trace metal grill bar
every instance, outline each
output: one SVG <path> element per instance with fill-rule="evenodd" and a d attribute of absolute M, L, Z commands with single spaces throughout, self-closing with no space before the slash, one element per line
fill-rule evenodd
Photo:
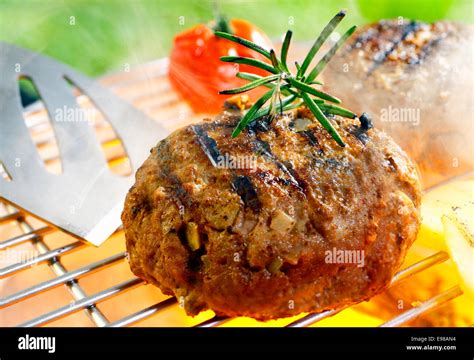
<path fill-rule="evenodd" d="M 0 242 L 0 250 L 2 250 L 8 247 L 11 247 L 19 244 L 37 239 L 40 236 L 45 235 L 55 230 L 51 227 L 47 226 L 40 228 L 9 239 L 4 241 Z"/>
<path fill-rule="evenodd" d="M 60 308 L 19 325 L 21 327 L 32 327 L 46 324 L 53 321 L 76 312 L 82 309 L 88 308 L 90 306 L 115 296 L 121 293 L 135 288 L 143 284 L 143 280 L 136 278 L 126 281 L 90 296 L 80 299 Z M 100 325 L 105 326 L 106 324 Z"/>
<path fill-rule="evenodd" d="M 449 259 L 449 255 L 443 251 L 434 254 L 420 261 L 415 263 L 408 267 L 396 273 L 392 279 L 391 286 L 405 279 L 412 277 L 412 276 L 421 272 L 433 266 L 443 262 Z"/>
<path fill-rule="evenodd" d="M 346 306 L 342 308 L 337 310 L 336 309 L 332 310 L 327 310 L 320 313 L 307 315 L 287 325 L 287 327 L 306 327 L 311 325 L 317 322 L 334 315 L 348 307 L 346 307 Z"/>
<path fill-rule="evenodd" d="M 98 326 L 102 326 L 108 323 L 107 319 L 98 308 L 94 304 L 86 309 L 86 313 L 93 322 Z M 80 299 L 86 297 L 85 293 L 75 280 L 66 283 L 68 289 L 75 299 Z M 56 276 L 60 276 L 67 272 L 66 270 L 58 258 L 52 258 L 49 262 L 49 266 L 55 274 Z M 36 239 L 33 243 L 37 250 L 41 253 L 47 253 L 51 249 L 44 243 L 41 238 Z M 20 217 L 17 220 L 19 226 L 25 234 L 34 230 L 33 229 L 30 224 Z M 16 210 L 11 206 L 6 204 L 6 209 L 10 214 Z"/>
<path fill-rule="evenodd" d="M 79 269 L 73 271 L 67 272 L 62 275 L 52 279 L 28 288 L 8 296 L 0 300 L 0 308 L 12 305 L 18 302 L 58 286 L 69 282 L 103 269 L 116 263 L 125 258 L 125 253 L 123 252 L 110 257 L 85 266 Z"/>
<path fill-rule="evenodd" d="M 214 316 L 214 317 L 201 323 L 195 326 L 198 327 L 215 327 L 220 325 L 231 320 L 231 318 L 222 317 L 216 316 Z"/>
<path fill-rule="evenodd" d="M 128 326 L 136 323 L 150 317 L 167 308 L 177 303 L 176 298 L 172 297 L 146 308 L 135 313 L 125 317 L 115 322 L 108 324 L 107 327 L 119 327 Z"/>
<path fill-rule="evenodd" d="M 457 285 L 442 293 L 439 294 L 424 302 L 420 305 L 411 309 L 388 321 L 382 324 L 381 327 L 393 327 L 400 326 L 424 314 L 441 306 L 450 301 L 463 294 L 463 292 L 459 286 Z"/>
<path fill-rule="evenodd" d="M 13 221 L 17 220 L 20 216 L 20 212 L 16 211 L 13 212 L 8 214 L 9 215 L 5 215 L 1 217 L 0 218 L 0 224 L 7 222 Z"/>
<path fill-rule="evenodd" d="M 3 268 L 0 271 L 0 279 L 23 270 L 31 266 L 36 265 L 55 258 L 61 255 L 63 255 L 79 249 L 84 247 L 86 244 L 80 241 L 78 241 L 59 248 L 45 252 L 40 255 L 31 258 L 24 261 L 19 262 Z"/>

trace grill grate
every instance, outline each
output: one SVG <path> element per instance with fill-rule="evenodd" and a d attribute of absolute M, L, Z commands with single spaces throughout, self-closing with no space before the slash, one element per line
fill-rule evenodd
<path fill-rule="evenodd" d="M 111 301 L 117 296 L 146 286 L 143 280 L 136 278 L 128 271 L 128 278 L 104 289 L 90 293 L 81 285 L 80 281 L 106 269 L 126 262 L 126 253 L 116 245 L 111 254 L 74 239 L 5 202 L 0 201 L 0 254 L 13 250 L 17 247 L 28 245 L 35 249 L 36 254 L 26 259 L 9 263 L 0 270 L 0 288 L 8 286 L 8 280 L 19 274 L 34 272 L 37 265 L 47 264 L 54 277 L 26 287 L 0 298 L 0 325 L 4 326 L 1 314 L 5 309 L 19 305 L 57 288 L 66 287 L 72 297 L 72 301 L 68 304 L 49 311 L 36 313 L 34 317 L 17 325 L 26 327 L 46 325 L 55 321 L 69 317 L 77 313 L 84 312 L 95 326 L 121 327 L 136 324 L 160 314 L 166 315 L 169 310 L 178 307 L 176 299 L 162 296 L 156 301 L 116 320 L 110 320 L 100 308 L 100 305 Z M 119 74 L 102 79 L 103 84 L 112 88 L 119 95 L 132 102 L 150 116 L 158 120 L 171 130 L 178 128 L 185 124 L 198 121 L 202 116 L 194 116 L 188 107 L 180 101 L 171 90 L 166 76 L 167 60 L 160 60 L 140 67 L 128 73 Z M 399 326 L 460 296 L 462 292 L 458 285 L 448 290 L 432 297 L 419 305 L 382 324 L 382 326 Z M 33 134 L 37 131 L 37 144 L 39 151 L 51 145 L 54 140 L 54 133 L 44 133 L 44 123 L 47 119 L 45 111 L 35 105 L 25 115 L 25 119 Z M 398 272 L 393 279 L 392 285 L 446 261 L 450 257 L 444 252 L 438 252 Z M 95 119 L 94 126 L 105 134 L 99 137 L 107 155 L 111 167 L 119 167 L 128 159 L 113 148 L 121 144 L 107 134 L 107 124 L 99 119 Z M 100 252 L 99 260 L 89 262 L 70 271 L 64 262 L 69 258 L 76 256 L 89 247 Z M 308 326 L 344 310 L 338 309 L 303 316 L 286 325 L 290 327 L 299 327 Z M 203 327 L 219 326 L 232 319 L 212 316 L 193 325 Z M 58 153 L 44 159 L 46 166 L 54 166 L 58 159 Z M 108 242 L 113 241 L 123 243 L 123 232 L 119 229 Z M 85 96 L 79 96 L 77 101 L 86 107 L 91 105 Z M 158 316 L 154 324 L 158 326 L 162 324 Z M 184 316 L 183 311 L 179 310 L 180 316 Z M 70 242 L 63 244 L 65 238 Z M 49 236 L 53 245 L 49 245 Z"/>
<path fill-rule="evenodd" d="M 4 279 L 17 273 L 26 270 L 42 262 L 46 262 L 54 273 L 55 277 L 4 297 L 0 299 L 0 309 L 12 306 L 18 303 L 59 286 L 66 286 L 70 292 L 74 300 L 67 305 L 41 315 L 18 325 L 23 327 L 40 326 L 84 310 L 96 326 L 118 327 L 132 325 L 155 315 L 173 306 L 177 306 L 176 298 L 169 298 L 112 322 L 98 309 L 97 304 L 144 285 L 144 280 L 134 277 L 91 295 L 86 294 L 83 288 L 79 285 L 78 280 L 115 264 L 126 260 L 126 252 L 120 252 L 113 255 L 74 270 L 68 271 L 61 262 L 61 257 L 89 245 L 76 241 L 68 245 L 50 249 L 42 237 L 55 231 L 47 225 L 34 229 L 24 217 L 21 212 L 6 204 L 2 203 L 5 214 L 0 219 L 0 224 L 15 222 L 25 234 L 0 242 L 0 249 L 4 250 L 25 242 L 30 242 L 39 252 L 38 256 L 4 267 L 0 271 L 0 278 Z M 417 317 L 446 303 L 462 294 L 460 287 L 456 286 L 427 300 L 420 305 L 405 312 L 381 325 L 382 326 L 399 326 Z M 447 253 L 440 251 L 398 272 L 392 280 L 392 285 L 410 277 L 449 259 Z M 304 316 L 288 324 L 289 327 L 299 327 L 308 326 L 344 310 L 344 308 Z M 232 319 L 215 316 L 196 325 L 200 327 L 212 327 L 220 325 Z"/>

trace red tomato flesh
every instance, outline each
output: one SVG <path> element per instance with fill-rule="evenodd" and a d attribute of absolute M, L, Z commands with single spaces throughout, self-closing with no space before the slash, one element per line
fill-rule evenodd
<path fill-rule="evenodd" d="M 169 76 L 172 85 L 190 105 L 195 112 L 214 113 L 221 111 L 224 101 L 230 95 L 219 95 L 219 91 L 240 86 L 248 82 L 236 77 L 236 71 L 248 72 L 263 76 L 270 75 L 266 71 L 246 65 L 240 65 L 222 62 L 219 57 L 226 56 L 237 56 L 250 57 L 270 63 L 264 56 L 252 50 L 228 40 L 216 37 L 212 29 L 206 25 L 200 24 L 177 35 L 174 40 L 174 45 L 170 55 Z M 271 42 L 261 30 L 245 20 L 236 19 L 229 21 L 234 35 L 247 39 L 269 50 L 272 46 Z M 255 100 L 266 89 L 256 89 L 248 93 L 251 99 Z"/>

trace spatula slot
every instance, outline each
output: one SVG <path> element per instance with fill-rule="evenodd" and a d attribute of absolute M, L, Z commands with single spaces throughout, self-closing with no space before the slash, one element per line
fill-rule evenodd
<path fill-rule="evenodd" d="M 115 174 L 123 176 L 129 176 L 132 172 L 130 160 L 121 140 L 104 114 L 85 92 L 81 89 L 69 78 L 65 76 L 65 80 L 72 88 L 73 94 L 75 95 L 77 104 L 83 111 L 87 120 L 94 130 L 110 169 Z"/>
<path fill-rule="evenodd" d="M 0 152 L 0 161 L 4 164 L 0 173 L 0 197 L 13 205 L 50 223 L 66 232 L 97 246 L 104 242 L 121 224 L 120 215 L 123 205 L 123 199 L 133 182 L 133 175 L 121 176 L 116 174 L 133 173 L 149 155 L 149 149 L 168 135 L 169 131 L 138 110 L 134 106 L 94 80 L 51 58 L 0 41 Z M 22 102 L 19 82 L 29 86 L 38 101 Z M 61 174 L 57 175 L 50 172 L 50 162 L 60 166 Z M 44 156 L 43 149 L 55 148 L 55 153 L 48 158 Z M 85 111 L 83 106 L 89 105 L 90 111 Z M 105 129 L 110 129 L 111 135 L 107 136 Z M 74 84 L 68 83 L 66 77 Z"/>
<path fill-rule="evenodd" d="M 43 161 L 47 170 L 54 174 L 62 174 L 62 165 L 56 135 L 51 124 L 51 115 L 55 116 L 59 114 L 49 114 L 46 108 L 40 93 L 32 78 L 26 75 L 21 75 L 18 80 L 19 89 L 22 102 L 23 112 L 23 118 L 40 157 Z"/>

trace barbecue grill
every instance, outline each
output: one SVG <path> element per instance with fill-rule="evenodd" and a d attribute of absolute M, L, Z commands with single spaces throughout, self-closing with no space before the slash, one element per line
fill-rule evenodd
<path fill-rule="evenodd" d="M 226 324 L 235 325 L 237 320 L 215 316 L 210 310 L 193 318 L 186 316 L 175 298 L 166 296 L 131 273 L 127 264 L 123 232 L 120 228 L 99 248 L 87 244 L 42 222 L 31 215 L 1 200 L 0 208 L 0 326 L 78 326 L 119 327 L 137 324 L 141 326 L 190 326 L 211 327 Z M 167 59 L 162 59 L 125 72 L 101 78 L 102 83 L 171 130 L 178 128 L 188 123 L 199 121 L 202 116 L 195 116 L 171 89 L 167 79 Z M 24 109 L 25 121 L 48 170 L 52 172 L 60 172 L 61 166 L 53 132 L 47 114 L 40 101 Z M 122 145 L 100 111 L 89 111 L 92 117 L 91 121 L 108 161 L 110 169 L 118 175 L 132 172 Z M 400 326 L 427 312 L 444 305 L 463 294 L 461 288 L 457 285 L 437 293 L 379 326 Z M 392 285 L 448 260 L 448 254 L 441 251 L 414 263 L 398 272 L 392 280 Z M 345 308 L 314 314 L 307 314 L 279 321 L 275 324 L 293 327 L 309 326 L 331 316 L 342 316 Z M 77 91 L 77 101 L 85 109 L 95 109 L 87 95 Z M 1 181 L 9 181 L 8 169 L 3 168 L 0 163 Z"/>

